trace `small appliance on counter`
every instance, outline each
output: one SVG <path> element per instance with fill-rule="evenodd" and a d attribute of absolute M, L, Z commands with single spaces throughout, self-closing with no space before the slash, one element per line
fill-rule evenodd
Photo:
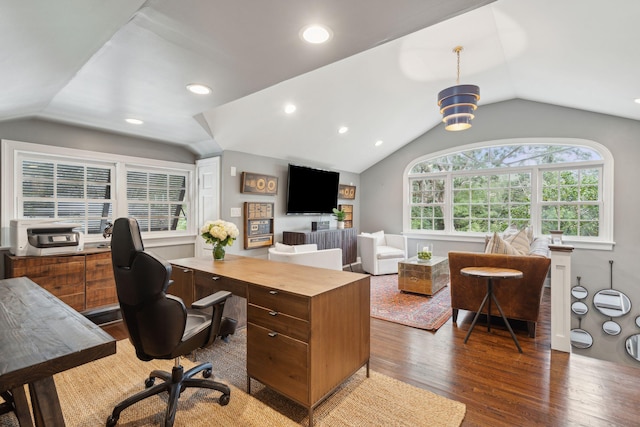
<path fill-rule="evenodd" d="M 81 226 L 81 224 L 73 223 L 66 223 L 43 220 L 10 220 L 10 254 L 18 256 L 41 256 L 70 253 L 82 251 L 84 247 L 84 243 L 83 232 L 73 230 Z"/>

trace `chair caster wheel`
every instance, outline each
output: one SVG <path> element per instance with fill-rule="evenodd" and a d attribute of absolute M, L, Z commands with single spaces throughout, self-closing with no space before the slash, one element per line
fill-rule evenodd
<path fill-rule="evenodd" d="M 119 417 L 115 417 L 115 419 L 112 414 L 111 416 L 109 416 L 106 423 L 106 427 L 114 427 L 117 423 Z"/>
<path fill-rule="evenodd" d="M 220 406 L 226 406 L 230 401 L 230 395 L 228 394 L 225 394 L 221 395 L 218 402 Z"/>
<path fill-rule="evenodd" d="M 212 374 L 212 370 L 210 369 L 206 369 L 202 372 L 202 376 L 205 378 L 210 378 Z"/>
<path fill-rule="evenodd" d="M 145 380 L 145 387 L 148 388 L 152 387 L 153 386 L 155 382 L 155 378 L 151 377 Z"/>

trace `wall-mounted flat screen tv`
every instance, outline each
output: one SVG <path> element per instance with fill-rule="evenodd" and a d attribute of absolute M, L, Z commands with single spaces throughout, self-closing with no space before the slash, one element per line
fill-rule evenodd
<path fill-rule="evenodd" d="M 336 172 L 289 164 L 288 171 L 287 202 L 286 214 L 327 214 L 332 213 L 332 209 L 337 207 L 339 183 L 339 173 Z"/>

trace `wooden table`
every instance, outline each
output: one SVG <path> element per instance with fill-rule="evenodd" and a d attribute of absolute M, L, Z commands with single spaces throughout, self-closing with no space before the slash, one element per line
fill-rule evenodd
<path fill-rule="evenodd" d="M 421 261 L 416 256 L 398 263 L 398 289 L 401 291 L 421 294 L 429 296 L 433 295 L 449 283 L 449 265 L 447 257 L 433 257 L 429 260 Z"/>
<path fill-rule="evenodd" d="M 496 306 L 510 333 L 520 353 L 523 352 L 516 337 L 493 291 L 493 279 L 518 279 L 523 277 L 523 273 L 518 270 L 505 268 L 491 267 L 467 267 L 460 270 L 461 274 L 465 276 L 481 278 L 487 279 L 487 292 L 474 318 L 471 326 L 465 338 L 464 343 L 466 344 L 470 335 L 473 330 L 481 312 L 488 302 L 487 314 L 488 330 L 490 333 L 491 323 L 491 299 L 495 302 Z"/>
<path fill-rule="evenodd" d="M 0 391 L 11 391 L 15 402 L 16 412 L 21 426 L 33 426 L 23 385 L 28 385 L 33 409 L 33 415 L 36 426 L 65 426 L 64 420 L 53 377 L 55 374 L 112 354 L 116 353 L 116 341 L 96 325 L 25 276 L 11 279 L 0 280 Z"/>
<path fill-rule="evenodd" d="M 174 284 L 169 292 L 186 300 L 200 298 L 220 290 L 226 290 L 243 299 L 247 328 L 247 390 L 250 394 L 251 379 L 256 380 L 307 408 L 309 413 L 309 425 L 313 425 L 313 409 L 353 374 L 365 365 L 369 375 L 370 339 L 370 275 L 311 267 L 227 254 L 224 261 L 214 261 L 210 258 L 187 258 L 172 260 Z"/>

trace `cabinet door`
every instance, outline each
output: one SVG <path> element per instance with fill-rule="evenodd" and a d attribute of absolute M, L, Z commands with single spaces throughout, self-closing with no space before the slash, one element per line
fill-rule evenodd
<path fill-rule="evenodd" d="M 90 309 L 103 306 L 114 304 L 118 302 L 110 252 L 99 253 L 86 255 L 86 309 Z"/>

